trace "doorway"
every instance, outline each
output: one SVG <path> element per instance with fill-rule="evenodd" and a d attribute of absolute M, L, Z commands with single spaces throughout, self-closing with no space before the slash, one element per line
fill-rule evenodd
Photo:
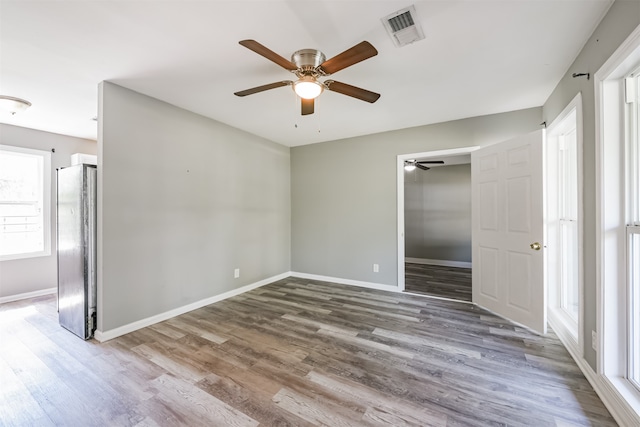
<path fill-rule="evenodd" d="M 472 232 L 472 302 L 501 316 L 540 334 L 546 334 L 547 328 L 546 292 L 544 250 L 544 181 L 543 168 L 546 162 L 543 156 L 545 134 L 543 129 L 524 135 L 520 135 L 503 142 L 487 146 L 402 155 L 397 156 L 398 210 L 398 286 L 400 291 L 406 291 L 405 248 L 406 234 L 404 212 L 404 162 L 413 158 L 433 158 L 443 155 L 471 154 Z"/>
<path fill-rule="evenodd" d="M 471 303 L 471 197 L 470 154 L 477 146 L 456 149 L 398 155 L 398 281 L 400 290 L 410 293 Z"/>

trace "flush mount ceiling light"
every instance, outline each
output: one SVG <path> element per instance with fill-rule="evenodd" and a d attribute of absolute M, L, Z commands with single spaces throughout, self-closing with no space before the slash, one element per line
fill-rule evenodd
<path fill-rule="evenodd" d="M 23 99 L 4 95 L 0 95 L 0 111 L 7 112 L 12 115 L 14 115 L 25 110 L 32 105 L 30 102 Z"/>
<path fill-rule="evenodd" d="M 410 172 L 416 169 L 416 161 L 415 159 L 412 159 L 405 161 L 404 169 L 409 172 Z"/>
<path fill-rule="evenodd" d="M 306 99 L 315 99 L 321 94 L 324 89 L 324 85 L 318 82 L 314 77 L 310 76 L 303 76 L 297 81 L 293 83 L 293 88 L 296 94 L 300 97 Z"/>

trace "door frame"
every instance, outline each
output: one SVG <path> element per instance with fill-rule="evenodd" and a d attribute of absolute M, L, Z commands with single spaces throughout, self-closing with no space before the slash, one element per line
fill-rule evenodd
<path fill-rule="evenodd" d="M 397 155 L 397 252 L 398 256 L 397 260 L 398 270 L 397 277 L 398 291 L 405 291 L 405 225 L 404 212 L 405 208 L 404 201 L 404 161 L 412 159 L 427 159 L 437 157 L 448 157 L 462 155 L 467 155 L 482 147 L 478 146 L 468 146 L 459 148 L 422 152 Z"/>

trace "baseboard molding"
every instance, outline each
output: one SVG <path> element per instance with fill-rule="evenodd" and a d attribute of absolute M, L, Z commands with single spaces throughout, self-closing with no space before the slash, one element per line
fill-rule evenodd
<path fill-rule="evenodd" d="M 410 263 L 429 265 L 446 266 L 451 267 L 468 268 L 472 268 L 472 263 L 470 262 L 457 261 L 445 260 L 437 260 L 418 258 L 405 257 L 405 262 Z"/>
<path fill-rule="evenodd" d="M 577 347 L 574 340 L 568 336 L 568 334 L 561 325 L 554 325 L 550 318 L 550 323 L 556 334 L 575 362 L 615 420 L 621 426 L 625 426 L 640 425 L 640 416 L 629 404 L 623 397 L 611 381 L 606 377 L 595 372 L 593 369 L 582 356 L 581 351 Z"/>
<path fill-rule="evenodd" d="M 566 326 L 561 317 L 558 317 L 554 310 L 549 308 L 547 311 L 547 321 L 564 346 L 574 359 L 578 358 L 583 359 L 583 353 L 579 346 L 577 339 L 573 336 Z"/>
<path fill-rule="evenodd" d="M 57 287 L 52 287 L 54 288 L 49 288 L 41 290 L 30 292 L 13 295 L 2 297 L 0 297 L 0 304 L 27 299 L 45 295 L 53 294 L 57 292 Z"/>
<path fill-rule="evenodd" d="M 327 276 L 296 272 L 290 272 L 290 276 L 307 279 L 314 280 L 330 282 L 347 285 L 362 287 L 370 289 L 380 290 L 394 292 L 400 292 L 399 288 L 396 286 L 381 284 L 377 283 L 360 281 Z"/>
<path fill-rule="evenodd" d="M 263 286 L 268 284 L 291 276 L 291 272 L 286 272 L 233 290 L 170 310 L 117 328 L 105 331 L 96 330 L 94 336 L 97 341 L 104 342 L 137 330 L 169 319 L 214 303 L 227 299 Z"/>

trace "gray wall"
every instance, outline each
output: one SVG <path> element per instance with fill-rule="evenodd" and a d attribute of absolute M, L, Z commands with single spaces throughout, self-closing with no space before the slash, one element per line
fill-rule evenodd
<path fill-rule="evenodd" d="M 317 144 L 291 148 L 292 234 L 292 271 L 397 286 L 397 155 L 471 146 L 483 146 L 503 141 L 515 136 L 537 130 L 541 121 L 541 107 L 525 110 L 442 123 Z M 380 272 L 374 274 L 371 267 L 375 263 L 379 264 Z"/>
<path fill-rule="evenodd" d="M 580 92 L 582 93 L 583 111 L 583 158 L 584 188 L 583 192 L 584 214 L 584 335 L 584 357 L 592 368 L 596 369 L 596 355 L 591 346 L 591 331 L 596 329 L 597 312 L 596 301 L 596 257 L 595 244 L 596 240 L 595 157 L 595 104 L 593 79 L 579 78 L 571 78 L 573 72 L 589 72 L 593 75 L 640 23 L 640 2 L 636 0 L 627 1 L 617 0 L 612 6 L 552 94 L 543 106 L 543 115 L 546 122 L 551 123 L 571 100 Z"/>
<path fill-rule="evenodd" d="M 416 169 L 410 172 L 405 172 L 405 257 L 448 261 L 471 262 L 471 164 L 456 165 L 433 167 L 427 171 Z"/>
<path fill-rule="evenodd" d="M 6 297 L 53 288 L 57 286 L 56 223 L 55 217 L 56 195 L 56 187 L 55 172 L 57 168 L 71 165 L 71 155 L 75 153 L 96 154 L 97 147 L 95 141 L 66 136 L 3 124 L 0 124 L 0 144 L 48 151 L 55 149 L 51 156 L 51 255 L 47 256 L 6 261 L 0 261 L 0 298 Z"/>
<path fill-rule="evenodd" d="M 290 157 L 288 148 L 105 81 L 100 85 L 99 174 L 99 231 L 102 235 L 98 256 L 98 291 L 102 296 L 102 306 L 99 312 L 98 329 L 103 332 L 262 280 L 290 270 Z M 234 268 L 241 268 L 240 279 L 233 279 Z"/>

